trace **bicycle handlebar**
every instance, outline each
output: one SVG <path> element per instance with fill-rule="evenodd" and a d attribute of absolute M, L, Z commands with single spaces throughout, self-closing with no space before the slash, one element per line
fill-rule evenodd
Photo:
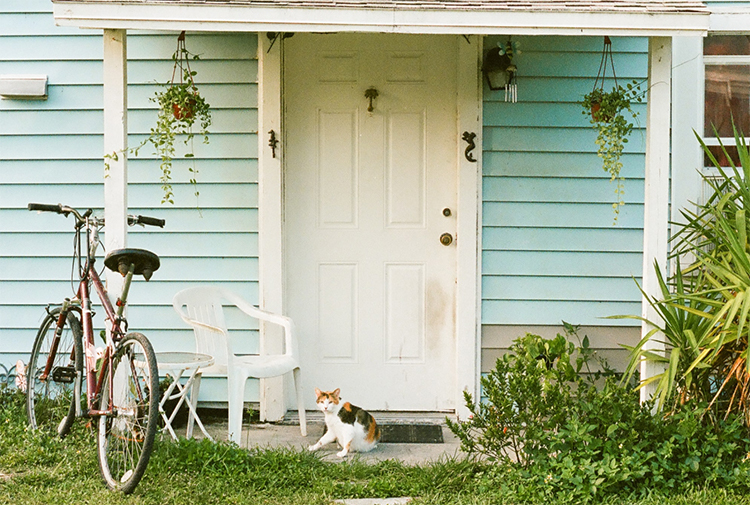
<path fill-rule="evenodd" d="M 163 219 L 145 216 L 138 215 L 136 216 L 128 216 L 128 222 L 130 225 L 139 224 L 159 227 L 163 228 L 165 224 L 165 220 Z"/>
<path fill-rule="evenodd" d="M 59 214 L 64 213 L 62 204 L 53 205 L 49 204 L 29 203 L 28 206 L 28 210 L 32 211 L 36 211 L 55 212 Z"/>
<path fill-rule="evenodd" d="M 67 216 L 68 214 L 73 213 L 78 221 L 82 222 L 93 212 L 90 208 L 82 215 L 73 208 L 59 204 L 51 204 L 29 203 L 28 208 L 29 211 L 53 212 Z M 155 226 L 163 228 L 165 224 L 165 220 L 163 219 L 138 215 L 128 215 L 127 219 L 130 226 L 137 224 Z"/>

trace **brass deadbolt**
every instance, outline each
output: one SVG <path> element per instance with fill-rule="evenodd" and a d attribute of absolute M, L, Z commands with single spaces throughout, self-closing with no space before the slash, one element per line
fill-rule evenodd
<path fill-rule="evenodd" d="M 442 212 L 445 217 L 450 217 L 452 214 L 451 209 L 446 207 L 447 208 L 444 208 Z"/>

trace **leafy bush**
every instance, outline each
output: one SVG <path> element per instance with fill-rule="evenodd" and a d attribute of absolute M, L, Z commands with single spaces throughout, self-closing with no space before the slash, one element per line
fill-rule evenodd
<path fill-rule="evenodd" d="M 701 415 L 704 405 L 688 404 L 668 417 L 652 416 L 653 403 L 640 404 L 637 393 L 631 385 L 623 383 L 605 366 L 603 372 L 591 373 L 589 367 L 592 355 L 587 338 L 578 347 L 561 334 L 550 340 L 528 334 L 515 341 L 509 353 L 497 360 L 495 369 L 481 380 L 485 401 L 477 403 L 468 393 L 465 401 L 472 415 L 467 421 L 449 422 L 449 427 L 460 440 L 465 451 L 498 463 L 490 480 L 508 492 L 511 501 L 538 502 L 589 503 L 610 495 L 626 496 L 654 491 L 665 493 L 683 492 L 694 486 L 747 487 L 750 467 L 746 460 L 750 446 L 741 418 L 731 417 L 715 425 L 704 421 Z"/>

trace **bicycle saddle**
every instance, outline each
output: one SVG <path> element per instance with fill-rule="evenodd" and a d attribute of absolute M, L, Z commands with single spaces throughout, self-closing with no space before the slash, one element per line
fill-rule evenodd
<path fill-rule="evenodd" d="M 130 248 L 119 249 L 114 250 L 107 254 L 104 261 L 105 266 L 112 271 L 119 272 L 122 276 L 126 276 L 129 270 L 131 263 L 135 265 L 134 275 L 143 275 L 146 281 L 150 279 L 154 271 L 158 270 L 160 263 L 159 257 L 154 253 L 147 250 Z"/>

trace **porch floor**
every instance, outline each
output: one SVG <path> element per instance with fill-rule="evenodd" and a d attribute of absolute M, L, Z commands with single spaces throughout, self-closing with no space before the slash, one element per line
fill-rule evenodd
<path fill-rule="evenodd" d="M 400 424 L 424 424 L 441 426 L 443 443 L 390 443 L 382 442 L 373 450 L 367 453 L 349 455 L 346 459 L 357 458 L 363 461 L 399 460 L 407 464 L 423 464 L 443 458 L 466 457 L 460 450 L 460 442 L 445 425 L 445 413 L 412 413 L 372 412 L 374 417 L 380 426 Z M 322 436 L 324 429 L 323 413 L 316 411 L 307 411 L 307 437 L 301 436 L 296 412 L 292 411 L 281 421 L 276 423 L 244 422 L 241 440 L 241 446 L 248 448 L 269 448 L 284 447 L 299 450 L 305 450 Z M 211 436 L 218 441 L 226 441 L 228 427 L 226 410 L 216 409 L 199 409 L 198 413 Z M 339 449 L 338 444 L 332 443 L 318 451 L 324 460 L 335 462 L 340 460 L 336 455 Z M 193 430 L 196 438 L 204 437 L 197 425 Z M 184 436 L 184 428 L 174 429 L 179 436 Z"/>

